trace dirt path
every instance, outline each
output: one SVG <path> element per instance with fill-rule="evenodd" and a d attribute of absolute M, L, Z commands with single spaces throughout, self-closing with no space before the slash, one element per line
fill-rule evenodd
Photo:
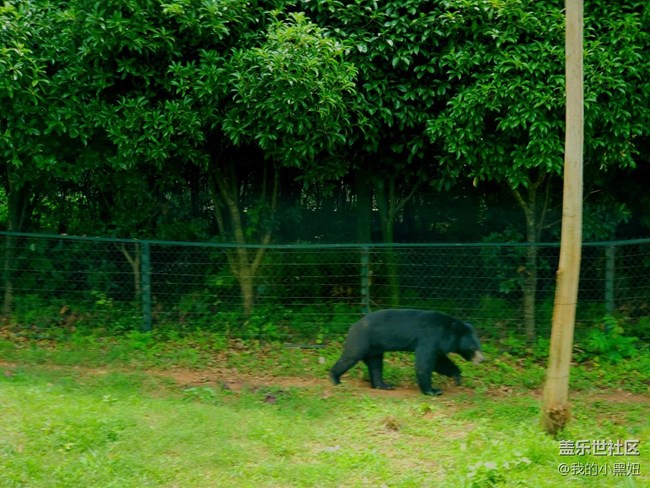
<path fill-rule="evenodd" d="M 258 375 L 243 373 L 236 369 L 215 367 L 196 370 L 176 367 L 167 369 L 152 368 L 146 369 L 131 369 L 120 366 L 90 367 L 86 366 L 69 366 L 50 364 L 28 365 L 0 360 L 0 373 L 10 378 L 19 368 L 36 368 L 71 373 L 78 377 L 89 376 L 101 376 L 113 373 L 132 374 L 145 374 L 157 379 L 166 380 L 171 380 L 180 388 L 185 388 L 201 386 L 222 388 L 234 391 L 251 390 L 262 388 L 320 388 L 327 394 L 335 391 L 335 387 L 330 382 L 328 378 L 288 376 Z M 417 385 L 404 385 L 394 390 L 375 390 L 369 387 L 368 382 L 352 377 L 346 377 L 344 385 L 338 389 L 358 390 L 359 394 L 388 397 L 416 397 L 420 394 Z M 443 385 L 443 391 L 447 394 L 475 394 L 472 389 L 461 387 Z"/>
<path fill-rule="evenodd" d="M 235 369 L 214 367 L 198 370 L 180 368 L 135 370 L 124 367 L 107 367 L 65 366 L 49 364 L 33 366 L 7 362 L 0 360 L 0 374 L 10 377 L 18 368 L 31 367 L 73 373 L 77 376 L 99 376 L 113 373 L 132 374 L 144 374 L 160 380 L 172 380 L 177 387 L 182 389 L 200 386 L 224 388 L 232 391 L 255 390 L 262 388 L 320 388 L 327 397 L 336 391 L 327 378 L 286 376 L 254 375 L 243 373 Z M 366 381 L 347 376 L 344 388 L 364 396 L 371 396 L 395 398 L 414 398 L 420 395 L 416 384 L 405 385 L 391 391 L 371 389 Z M 622 390 L 608 390 L 604 391 L 582 391 L 573 393 L 578 397 L 587 398 L 591 401 L 602 401 L 633 404 L 650 404 L 650 395 L 634 393 Z M 539 400 L 541 399 L 541 389 L 522 391 L 516 391 L 506 386 L 484 393 L 492 397 L 531 396 Z M 448 384 L 443 386 L 444 398 L 451 398 L 461 396 L 473 396 L 476 392 L 470 388 Z"/>

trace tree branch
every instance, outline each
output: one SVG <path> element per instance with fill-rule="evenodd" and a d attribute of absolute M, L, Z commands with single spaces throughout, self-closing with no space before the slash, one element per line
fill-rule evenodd
<path fill-rule="evenodd" d="M 529 207 L 527 203 L 519 191 L 514 187 L 512 185 L 508 185 L 512 192 L 515 198 L 515 199 L 524 211 L 526 213 L 530 212 L 529 211 Z"/>
<path fill-rule="evenodd" d="M 414 185 L 407 195 L 402 199 L 400 201 L 395 210 L 395 214 L 401 210 L 405 205 L 405 204 L 411 200 L 417 191 L 421 187 L 423 183 L 423 179 L 419 179 Z"/>
<path fill-rule="evenodd" d="M 270 221 L 261 241 L 262 246 L 266 246 L 270 243 L 273 230 L 278 201 L 279 191 L 279 171 L 277 167 L 274 168 L 273 186 L 271 196 L 271 212 Z M 257 251 L 252 264 L 252 273 L 255 274 L 264 257 L 266 251 L 265 247 L 260 247 Z"/>
<path fill-rule="evenodd" d="M 119 247 L 116 243 L 116 246 L 121 252 L 127 260 L 132 267 L 133 267 L 135 263 L 135 259 L 131 256 L 126 248 L 126 246 L 122 243 Z"/>
<path fill-rule="evenodd" d="M 550 200 L 551 177 L 546 179 L 546 188 L 545 193 L 544 200 L 540 214 L 539 219 L 539 223 L 537 231 L 537 240 L 539 240 L 541 236 L 541 232 L 544 227 L 544 224 Z"/>

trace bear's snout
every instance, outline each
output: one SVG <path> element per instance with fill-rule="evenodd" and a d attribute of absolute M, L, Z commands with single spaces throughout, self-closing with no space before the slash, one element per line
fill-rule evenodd
<path fill-rule="evenodd" d="M 475 351 L 473 358 L 472 356 L 472 361 L 474 364 L 478 364 L 487 359 L 485 357 L 481 352 L 482 351 Z"/>

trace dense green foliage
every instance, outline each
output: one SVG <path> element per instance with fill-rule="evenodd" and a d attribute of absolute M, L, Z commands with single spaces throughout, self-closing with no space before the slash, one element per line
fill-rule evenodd
<path fill-rule="evenodd" d="M 276 242 L 351 241 L 548 241 L 558 239 L 563 137 L 563 13 L 559 2 L 522 0 L 375 1 L 229 0 L 120 0 L 107 4 L 83 0 L 6 1 L 0 9 L 0 229 L 7 230 L 186 240 L 219 240 L 240 245 L 227 255 L 227 267 L 239 286 L 244 313 L 250 317 L 266 252 L 244 246 Z M 648 235 L 650 208 L 648 193 L 650 116 L 649 10 L 645 1 L 631 0 L 613 5 L 601 0 L 585 6 L 586 175 L 585 238 L 601 240 Z M 523 294 L 527 333 L 533 338 L 538 274 L 542 266 L 536 246 L 530 246 L 514 282 Z M 401 287 L 398 258 L 389 250 L 384 257 L 392 305 L 399 305 Z M 7 238 L 4 258 L 5 313 L 11 310 L 11 263 L 17 259 L 14 239 Z M 122 249 L 136 271 L 137 256 Z"/>
<path fill-rule="evenodd" d="M 504 226 L 498 216 L 504 209 L 517 204 L 533 214 L 538 238 L 557 234 L 556 225 L 546 226 L 545 212 L 554 212 L 562 157 L 563 113 L 563 16 L 557 2 L 455 0 L 425 4 L 411 0 L 384 2 L 249 2 L 232 0 L 198 2 L 121 0 L 108 6 L 83 0 L 37 2 L 5 2 L 0 9 L 0 106 L 2 110 L 0 148 L 4 198 L 0 205 L 4 228 L 174 238 L 202 238 L 217 234 L 229 241 L 240 231 L 247 242 L 260 242 L 270 227 L 273 240 L 393 240 L 476 240 L 510 226 L 525 231 L 523 214 Z M 601 239 L 624 233 L 647 234 L 647 200 L 629 201 L 647 170 L 649 113 L 648 63 L 648 9 L 644 2 L 630 1 L 613 5 L 601 1 L 587 5 L 585 15 L 586 145 L 589 203 L 610 226 L 587 234 Z M 366 220 L 377 219 L 381 233 L 371 232 Z M 475 232 L 453 228 L 463 211 L 462 227 L 475 228 Z M 496 184 L 512 188 L 516 194 L 495 192 Z M 351 230 L 350 221 L 365 229 L 360 235 Z"/>

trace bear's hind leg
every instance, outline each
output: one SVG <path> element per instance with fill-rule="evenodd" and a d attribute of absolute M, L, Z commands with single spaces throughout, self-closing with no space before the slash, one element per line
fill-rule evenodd
<path fill-rule="evenodd" d="M 383 381 L 383 354 L 379 355 L 367 356 L 363 359 L 368 369 L 371 383 L 372 387 L 377 389 L 390 390 L 394 389 L 393 385 L 388 384 Z"/>
<path fill-rule="evenodd" d="M 330 371 L 330 377 L 333 384 L 336 385 L 340 384 L 340 377 L 357 363 L 359 359 L 348 357 L 344 355 L 333 366 Z"/>

